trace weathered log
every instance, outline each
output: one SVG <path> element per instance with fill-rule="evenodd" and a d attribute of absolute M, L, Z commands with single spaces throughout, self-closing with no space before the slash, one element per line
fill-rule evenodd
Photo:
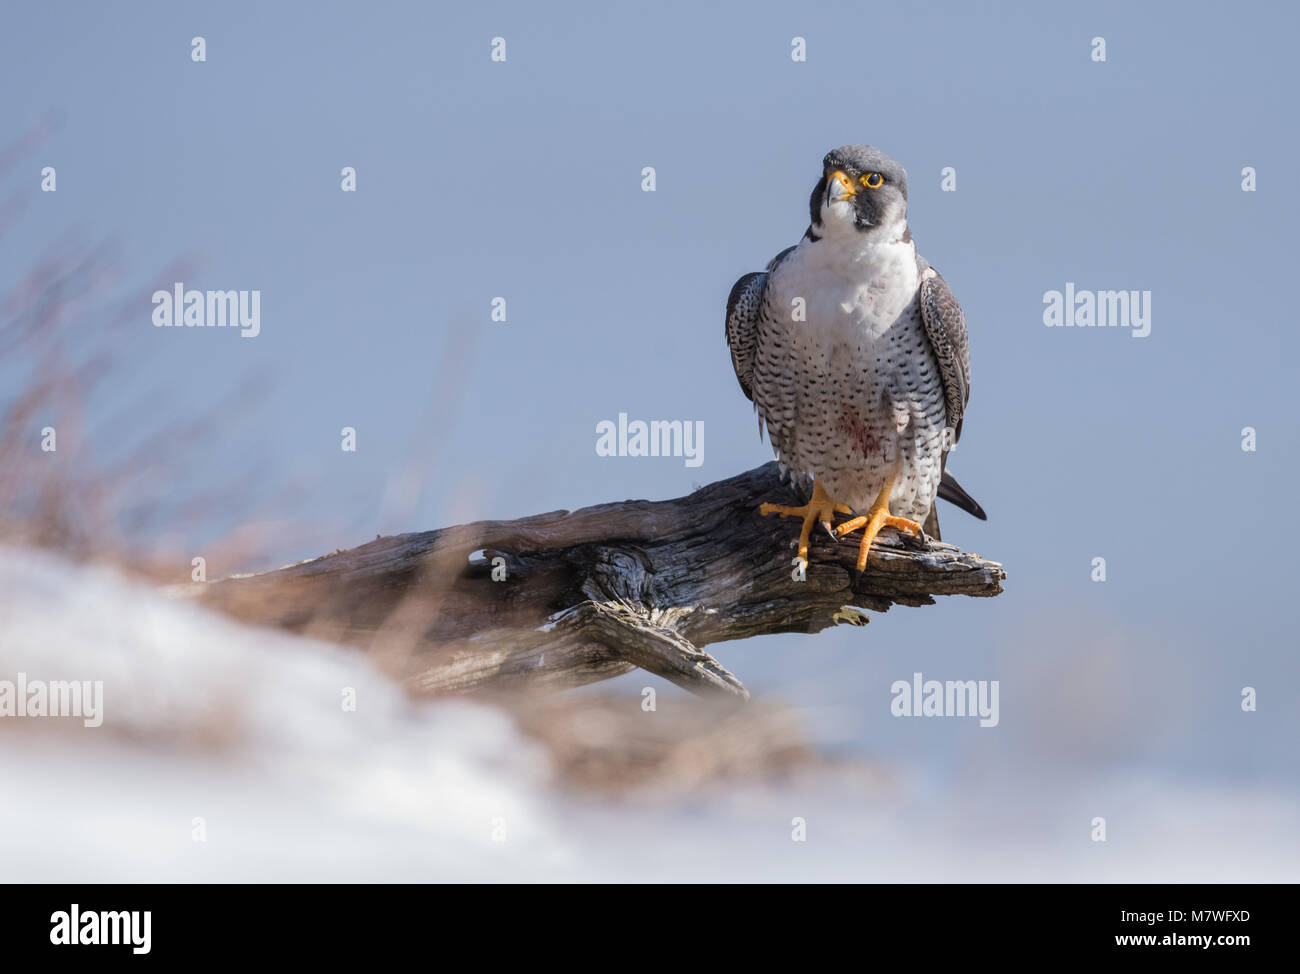
<path fill-rule="evenodd" d="M 572 512 L 559 511 L 510 521 L 488 521 L 390 537 L 262 574 L 236 576 L 207 584 L 195 593 L 203 602 L 237 617 L 367 648 L 415 691 L 436 694 L 483 688 L 570 687 L 603 680 L 640 667 L 692 691 L 748 696 L 743 684 L 701 646 L 765 633 L 816 632 L 836 624 L 865 624 L 865 611 L 932 604 L 935 595 L 995 596 L 1005 576 L 1002 566 L 938 541 L 901 540 L 888 531 L 874 544 L 866 571 L 855 581 L 856 537 L 837 542 L 816 531 L 805 580 L 795 580 L 793 563 L 798 521 L 758 515 L 760 502 L 802 503 L 771 463 L 672 500 L 607 503 Z"/>

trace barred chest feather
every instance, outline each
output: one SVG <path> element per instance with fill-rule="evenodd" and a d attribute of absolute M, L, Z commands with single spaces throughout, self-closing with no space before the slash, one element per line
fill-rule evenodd
<path fill-rule="evenodd" d="M 923 521 L 936 494 L 941 471 L 944 400 L 940 373 L 923 324 L 918 296 L 922 276 L 911 239 L 873 242 L 861 239 L 806 239 L 771 272 L 759 324 L 759 343 L 755 374 L 755 403 L 766 421 L 774 448 L 793 473 L 814 476 L 836 500 L 865 511 L 891 476 L 896 479 L 889 507 L 897 515 Z"/>

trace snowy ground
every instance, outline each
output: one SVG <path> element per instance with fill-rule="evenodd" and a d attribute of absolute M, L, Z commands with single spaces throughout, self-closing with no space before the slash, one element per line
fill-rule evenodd
<path fill-rule="evenodd" d="M 573 795 L 558 785 L 545 749 L 500 711 L 466 702 L 411 703 L 355 651 L 239 625 L 102 570 L 71 565 L 45 554 L 0 547 L 0 678 L 104 680 L 104 720 L 96 729 L 72 720 L 0 717 L 0 881 L 474 880 L 870 880 L 1295 881 L 1300 875 L 1300 801 L 1296 792 L 1136 776 L 1041 775 L 956 782 L 923 769 L 896 769 L 892 787 L 870 788 L 834 775 L 777 787 L 757 782 L 685 801 L 649 805 Z M 1107 842 L 1090 841 L 1092 816 L 1107 817 Z M 791 840 L 795 818 L 806 821 L 806 842 Z M 356 689 L 357 710 L 341 706 L 347 687 Z"/>

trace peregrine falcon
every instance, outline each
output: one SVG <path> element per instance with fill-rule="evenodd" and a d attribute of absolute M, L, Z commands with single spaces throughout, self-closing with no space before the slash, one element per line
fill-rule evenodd
<path fill-rule="evenodd" d="M 727 303 L 726 335 L 739 385 L 753 404 L 783 468 L 798 481 L 813 478 L 812 499 L 801 508 L 762 504 L 761 513 L 803 518 L 797 555 L 806 566 L 811 529 L 818 522 L 836 538 L 864 529 L 856 568 L 863 571 L 872 541 L 885 526 L 924 538 L 922 520 L 938 536 L 934 499 L 939 495 L 984 520 L 984 511 L 945 470 L 946 451 L 959 439 L 970 386 L 969 346 L 964 314 L 943 278 L 917 253 L 907 221 L 907 185 L 905 169 L 874 147 L 850 144 L 828 153 L 810 200 L 811 223 L 800 242 L 776 255 L 763 273 L 747 273 L 733 287 Z M 834 514 L 851 516 L 832 530 Z"/>

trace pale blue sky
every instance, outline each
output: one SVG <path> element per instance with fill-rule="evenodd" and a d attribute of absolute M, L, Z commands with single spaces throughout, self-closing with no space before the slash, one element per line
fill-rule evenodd
<path fill-rule="evenodd" d="M 869 628 L 714 646 L 715 653 L 752 688 L 801 702 L 825 734 L 904 763 L 928 761 L 955 774 L 1028 775 L 1044 763 L 1134 765 L 1203 778 L 1294 776 L 1299 672 L 1293 612 L 1296 333 L 1280 304 L 1293 273 L 1296 8 L 1278 4 L 1092 4 L 1088 13 L 1041 4 L 647 4 L 560 15 L 535 4 L 48 4 L 11 6 L 0 35 L 0 119 L 8 140 L 54 110 L 60 127 L 2 186 L 35 195 L 17 228 L 0 239 L 0 285 L 70 230 L 116 242 L 130 269 L 140 319 L 117 352 L 136 368 L 129 387 L 111 390 L 101 416 L 128 403 L 139 421 L 94 432 L 105 455 L 171 416 L 203 413 L 255 373 L 270 378 L 268 394 L 231 408 L 211 440 L 183 444 L 194 460 L 169 490 L 180 496 L 229 483 L 232 510 L 300 521 L 309 539 L 284 562 L 388 533 L 635 497 L 668 498 L 770 458 L 733 375 L 722 335 L 723 304 L 732 282 L 799 238 L 823 153 L 844 142 L 874 143 L 909 169 L 914 236 L 965 306 L 973 347 L 972 399 L 953 469 L 991 515 L 987 524 L 944 509 L 945 538 L 1007 564 L 1006 594 L 875 616 Z M 152 275 L 185 254 L 200 258 L 188 286 L 262 290 L 261 336 L 157 330 L 150 325 Z M 935 679 L 1001 679 L 1001 728 L 890 718 L 888 684 L 918 670 Z M 1044 328 L 1041 296 L 1070 280 L 1082 288 L 1151 290 L 1151 336 Z M 622 411 L 634 418 L 704 421 L 705 463 L 595 456 L 595 424 Z M 58 193 L 36 193 L 43 165 L 57 167 Z M 1260 688 L 1260 712 L 1240 713 L 1243 685 Z M 358 453 L 339 451 L 340 427 L 358 428 Z M 357 168 L 359 192 L 339 192 L 340 168 Z M 509 323 L 490 322 L 489 301 L 507 298 Z M 1241 452 L 1240 429 L 1258 428 L 1259 452 Z M 207 38 L 207 63 L 190 62 L 191 36 Z M 1242 166 L 1258 169 L 1259 192 L 1240 191 Z M 1092 36 L 1106 37 L 1107 63 L 1089 60 Z M 940 192 L 942 167 L 956 167 L 958 192 Z M 492 36 L 506 37 L 508 61 L 489 60 Z M 1109 581 L 1089 580 L 1093 557 L 1107 558 Z M 790 60 L 793 36 L 807 38 L 808 62 Z M 639 189 L 645 165 L 657 168 L 657 192 Z M 292 481 L 310 484 L 308 497 L 281 501 Z M 228 529 L 221 510 L 193 538 Z"/>

